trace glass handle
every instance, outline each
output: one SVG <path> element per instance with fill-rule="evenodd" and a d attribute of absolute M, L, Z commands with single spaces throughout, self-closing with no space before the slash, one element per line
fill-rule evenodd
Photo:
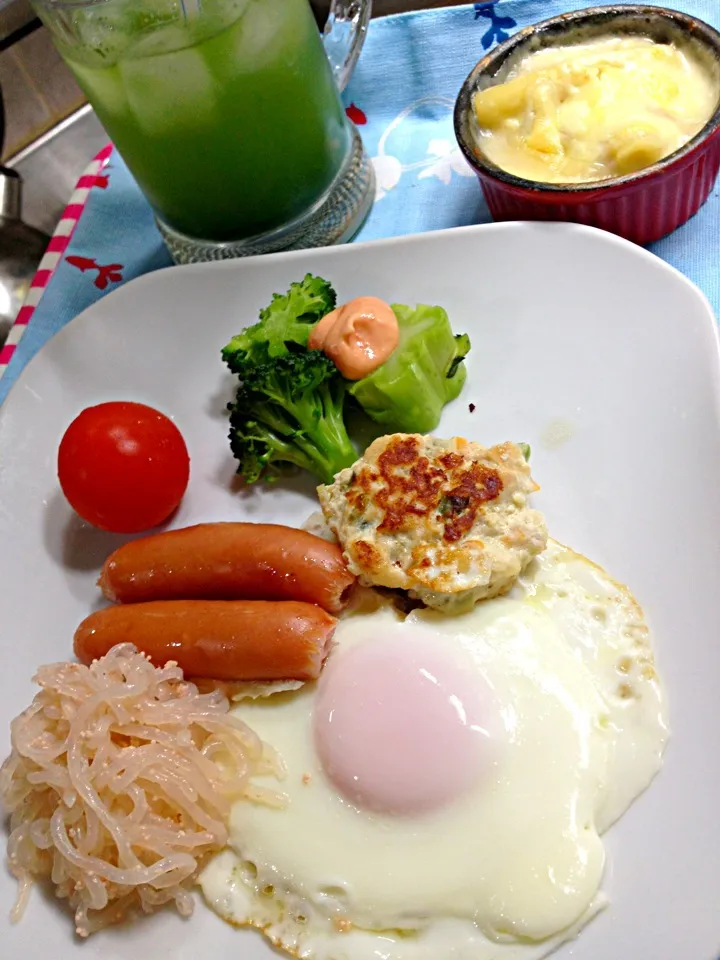
<path fill-rule="evenodd" d="M 332 0 L 328 19 L 324 29 L 324 43 L 327 55 L 330 61 L 338 88 L 342 92 L 347 85 L 360 53 L 364 42 L 372 9 L 372 0 Z"/>

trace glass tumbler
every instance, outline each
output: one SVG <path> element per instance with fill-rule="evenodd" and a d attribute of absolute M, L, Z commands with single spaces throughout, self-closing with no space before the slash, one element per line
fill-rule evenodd
<path fill-rule="evenodd" d="M 322 41 L 308 0 L 32 0 L 38 14 L 50 30 L 57 47 L 154 210 L 159 227 L 175 262 L 187 263 L 329 244 L 351 239 L 369 211 L 374 194 L 373 170 L 354 125 L 346 117 L 340 96 L 360 52 L 371 11 L 371 0 L 334 0 Z"/>

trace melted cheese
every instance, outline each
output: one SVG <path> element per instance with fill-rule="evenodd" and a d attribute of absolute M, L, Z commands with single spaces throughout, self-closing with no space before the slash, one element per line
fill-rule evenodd
<path fill-rule="evenodd" d="M 545 49 L 527 56 L 513 69 L 505 82 L 477 92 L 473 101 L 479 144 L 485 155 L 499 167 L 517 176 L 540 182 L 588 182 L 637 172 L 676 151 L 700 131 L 715 111 L 718 99 L 718 88 L 702 66 L 676 47 L 641 37 L 618 37 L 584 44 Z"/>

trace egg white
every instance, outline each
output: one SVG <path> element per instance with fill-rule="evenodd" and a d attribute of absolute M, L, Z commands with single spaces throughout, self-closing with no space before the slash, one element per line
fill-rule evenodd
<path fill-rule="evenodd" d="M 276 944 L 294 955 L 322 960 L 438 960 L 538 960 L 575 933 L 607 902 L 600 889 L 605 857 L 600 835 L 648 784 L 660 766 L 667 730 L 664 701 L 642 612 L 627 589 L 614 583 L 602 569 L 552 540 L 507 596 L 485 601 L 468 613 L 450 618 L 434 611 L 416 611 L 402 621 L 390 607 L 358 613 L 339 624 L 333 657 L 341 657 L 351 646 L 393 634 L 431 637 L 483 676 L 495 693 L 503 731 L 490 772 L 474 789 L 442 809 L 420 817 L 389 816 L 356 809 L 336 792 L 323 773 L 312 742 L 312 717 L 316 685 L 239 705 L 235 712 L 280 752 L 288 771 L 280 788 L 288 800 L 282 809 L 237 803 L 231 815 L 231 845 L 205 869 L 200 882 L 209 904 L 229 922 L 258 926 Z"/>

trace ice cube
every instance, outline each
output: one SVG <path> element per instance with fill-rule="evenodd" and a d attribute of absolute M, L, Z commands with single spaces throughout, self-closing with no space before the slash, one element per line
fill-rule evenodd
<path fill-rule="evenodd" d="M 220 66 L 225 74 L 250 73 L 263 68 L 276 61 L 279 65 L 285 61 L 287 42 L 299 45 L 304 34 L 305 20 L 309 14 L 309 10 L 301 10 L 302 18 L 298 23 L 297 0 L 246 0 L 243 12 L 229 31 L 232 41 L 228 48 L 228 60 Z M 306 0 L 301 3 L 306 6 Z"/>
<path fill-rule="evenodd" d="M 181 19 L 177 19 L 173 22 L 159 25 L 155 24 L 137 33 L 133 40 L 132 46 L 127 55 L 127 59 L 144 59 L 185 49 L 195 45 L 195 38 L 189 27 Z"/>
<path fill-rule="evenodd" d="M 103 67 L 116 63 L 120 56 L 132 41 L 132 24 L 128 19 L 124 11 L 105 4 L 97 6 L 91 6 L 75 11 L 73 25 L 80 42 L 73 50 L 73 57 L 91 66 Z"/>
<path fill-rule="evenodd" d="M 124 89 L 119 69 L 116 65 L 98 69 L 72 62 L 72 67 L 79 84 L 92 104 L 102 113 L 106 113 L 115 116 L 119 115 L 127 111 L 127 103 Z"/>
<path fill-rule="evenodd" d="M 120 66 L 129 107 L 143 132 L 150 137 L 161 137 L 179 130 L 207 128 L 219 123 L 215 83 L 209 67 L 201 52 L 196 48 L 190 47 L 169 53 L 137 59 L 124 59 Z"/>

